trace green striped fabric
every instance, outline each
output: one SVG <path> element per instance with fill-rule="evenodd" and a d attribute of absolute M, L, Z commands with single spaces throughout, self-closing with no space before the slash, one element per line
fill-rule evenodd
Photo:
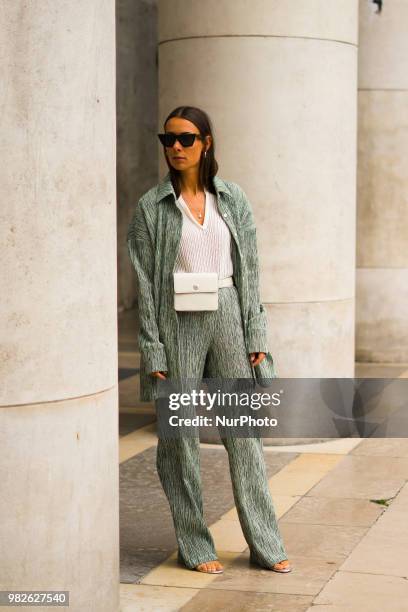
<path fill-rule="evenodd" d="M 157 447 L 156 464 L 159 477 L 170 506 L 178 544 L 178 561 L 191 569 L 202 563 L 218 558 L 212 536 L 204 520 L 200 470 L 200 447 L 199 438 L 180 436 L 180 438 L 168 439 L 159 438 Z M 229 436 L 221 439 L 228 453 L 230 473 L 235 504 L 242 531 L 250 550 L 250 560 L 258 565 L 269 569 L 276 563 L 288 558 L 279 528 L 271 495 L 268 485 L 262 438 L 237 438 Z"/>
<path fill-rule="evenodd" d="M 176 204 L 176 195 L 168 172 L 164 179 L 145 193 L 137 203 L 127 233 L 127 248 L 138 279 L 139 324 L 139 347 L 141 355 L 140 374 L 140 401 L 152 401 L 158 397 L 157 378 L 150 375 L 154 371 L 167 371 L 169 378 L 181 379 L 184 375 L 180 363 L 178 318 L 173 306 L 173 273 L 180 243 L 182 226 L 182 214 Z M 272 356 L 268 349 L 266 312 L 259 295 L 259 267 L 255 221 L 251 205 L 245 193 L 239 185 L 215 176 L 213 182 L 218 208 L 231 232 L 231 254 L 234 271 L 234 282 L 238 292 L 247 353 L 261 351 L 267 354 L 259 368 L 252 368 L 252 376 L 255 381 L 257 377 L 274 378 L 276 373 Z"/>

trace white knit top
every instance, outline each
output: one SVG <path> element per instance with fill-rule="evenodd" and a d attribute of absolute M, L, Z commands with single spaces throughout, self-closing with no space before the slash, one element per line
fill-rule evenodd
<path fill-rule="evenodd" d="M 228 226 L 219 212 L 215 195 L 205 189 L 205 208 L 203 226 L 198 222 L 190 211 L 181 194 L 176 202 L 183 215 L 182 232 L 179 251 L 176 260 L 174 272 L 217 272 L 220 280 L 233 275 L 233 264 L 231 256 L 231 234 Z"/>

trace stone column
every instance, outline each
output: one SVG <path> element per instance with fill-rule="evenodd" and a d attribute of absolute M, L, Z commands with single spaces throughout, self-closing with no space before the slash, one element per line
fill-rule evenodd
<path fill-rule="evenodd" d="M 354 375 L 356 119 L 357 111 L 357 0 L 315 0 L 311 3 L 288 0 L 277 2 L 262 0 L 229 2 L 216 0 L 172 0 L 159 2 L 159 128 L 172 108 L 181 104 L 198 105 L 208 112 L 214 123 L 220 177 L 237 182 L 244 188 L 254 208 L 261 265 L 261 297 L 268 311 L 271 349 L 280 377 L 346 377 Z M 161 154 L 161 176 L 167 167 Z"/>
<path fill-rule="evenodd" d="M 14 1 L 3 4 L 0 49 L 2 81 L 1 100 L 2 140 L 0 174 L 1 277 L 0 410 L 1 485 L 0 508 L 0 590 L 70 590 L 70 611 L 94 610 L 112 612 L 119 609 L 117 337 L 115 113 L 115 3 L 111 0 Z"/>
<path fill-rule="evenodd" d="M 118 215 L 117 238 L 118 260 L 118 312 L 130 309 L 136 304 L 138 291 L 135 271 L 131 263 L 126 242 L 127 231 L 135 207 L 141 195 L 156 183 L 158 178 L 157 141 L 157 105 L 158 101 L 157 80 L 157 0 L 144 0 L 140 3 L 133 0 L 116 0 L 117 62 L 117 205 Z"/>
<path fill-rule="evenodd" d="M 358 361 L 398 363 L 408 362 L 408 178 L 406 169 L 408 164 L 408 74 L 406 70 L 408 8 L 408 0 L 384 0 L 381 13 L 374 13 L 369 2 L 360 1 L 359 70 L 358 206 L 356 333 L 356 356 Z"/>

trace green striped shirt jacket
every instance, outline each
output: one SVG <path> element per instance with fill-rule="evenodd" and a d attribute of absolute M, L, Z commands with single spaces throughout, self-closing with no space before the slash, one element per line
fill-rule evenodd
<path fill-rule="evenodd" d="M 178 346 L 178 320 L 174 305 L 173 273 L 182 233 L 182 214 L 176 204 L 176 196 L 169 172 L 162 181 L 144 194 L 137 203 L 127 233 L 127 248 L 138 279 L 139 334 L 140 364 L 140 401 L 152 401 L 158 397 L 158 379 L 150 374 L 154 371 L 168 371 L 167 378 L 182 379 Z M 259 366 L 251 368 L 254 382 L 277 377 L 272 356 L 268 350 L 266 310 L 260 301 L 259 286 L 259 265 L 257 247 L 256 229 L 252 207 L 243 189 L 237 184 L 215 176 L 213 180 L 218 210 L 231 231 L 231 254 L 234 271 L 234 280 L 239 296 L 246 349 L 248 353 L 261 351 L 267 354 Z"/>

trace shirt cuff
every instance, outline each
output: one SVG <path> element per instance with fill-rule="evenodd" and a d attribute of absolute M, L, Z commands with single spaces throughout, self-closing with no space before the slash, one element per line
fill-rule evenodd
<path fill-rule="evenodd" d="M 248 334 L 247 341 L 247 349 L 248 353 L 257 352 L 261 352 L 268 353 L 268 347 L 267 340 L 265 332 L 258 330 L 253 330 Z"/>
<path fill-rule="evenodd" d="M 150 373 L 157 371 L 168 371 L 166 355 L 164 345 L 160 343 L 160 344 L 143 349 L 143 356 L 146 369 L 147 372 Z"/>
<path fill-rule="evenodd" d="M 267 319 L 266 312 L 263 305 L 261 303 L 259 312 L 253 316 L 250 317 L 248 321 L 247 332 L 247 349 L 248 353 L 257 352 L 261 352 L 268 353 L 267 324 Z"/>

